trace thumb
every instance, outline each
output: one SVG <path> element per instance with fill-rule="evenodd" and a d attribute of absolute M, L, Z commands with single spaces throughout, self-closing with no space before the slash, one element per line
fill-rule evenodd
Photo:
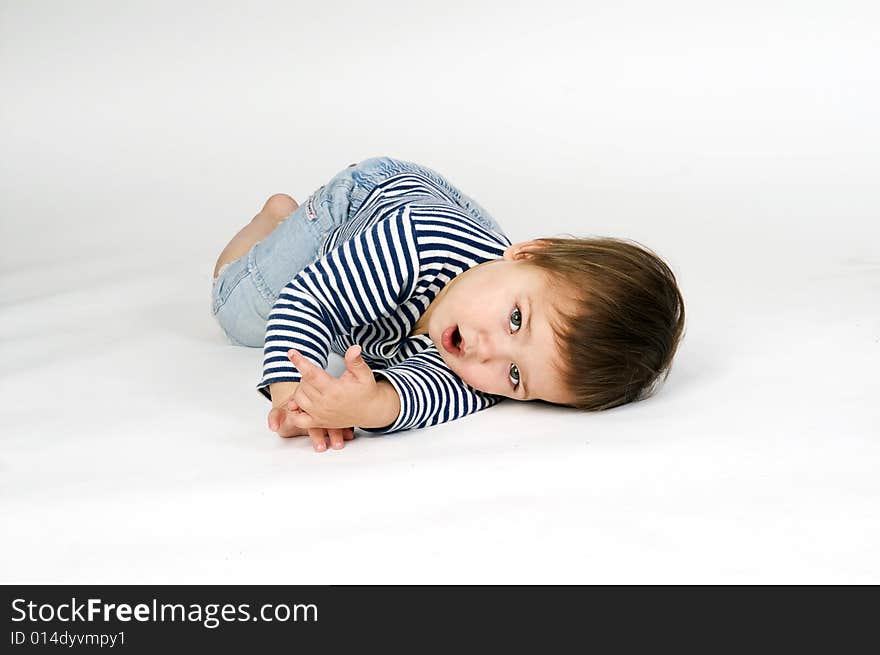
<path fill-rule="evenodd" d="M 268 426 L 270 430 L 277 432 L 284 420 L 284 413 L 282 408 L 274 407 L 270 411 L 268 417 Z"/>
<path fill-rule="evenodd" d="M 362 357 L 362 350 L 359 345 L 355 345 L 346 350 L 345 360 L 347 369 L 357 377 L 362 377 L 369 376 L 372 380 L 372 371 Z"/>

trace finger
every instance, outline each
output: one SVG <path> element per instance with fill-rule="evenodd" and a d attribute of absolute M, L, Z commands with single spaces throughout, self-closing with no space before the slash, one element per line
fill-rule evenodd
<path fill-rule="evenodd" d="M 327 430 L 332 448 L 337 449 L 341 449 L 344 447 L 344 443 L 343 428 L 328 428 Z"/>
<path fill-rule="evenodd" d="M 275 431 L 279 437 L 289 437 L 298 436 L 305 433 L 299 429 L 290 421 L 289 412 L 281 408 L 274 408 L 270 414 L 274 413 L 278 415 L 272 417 L 272 420 L 275 421 L 276 427 L 273 431 Z"/>
<path fill-rule="evenodd" d="M 347 370 L 358 380 L 373 379 L 372 371 L 369 366 L 362 357 L 362 348 L 358 345 L 352 345 L 346 352 L 344 357 Z"/>
<path fill-rule="evenodd" d="M 291 398 L 296 404 L 298 409 L 307 412 L 314 408 L 313 396 L 316 392 L 301 384 L 297 388 Z"/>
<path fill-rule="evenodd" d="M 307 430 L 318 426 L 318 424 L 312 416 L 302 410 L 292 410 L 287 412 L 285 425 L 288 429 L 298 431 L 298 434 L 304 434 L 303 430 Z"/>
<path fill-rule="evenodd" d="M 303 380 L 321 391 L 325 388 L 328 383 L 334 380 L 326 371 L 309 360 L 295 349 L 290 349 L 287 354 L 289 358 L 301 373 Z"/>
<path fill-rule="evenodd" d="M 299 436 L 304 433 L 295 423 L 291 413 L 280 407 L 277 407 L 270 410 L 268 420 L 269 428 L 282 437 Z"/>
<path fill-rule="evenodd" d="M 268 414 L 267 421 L 269 429 L 274 432 L 278 432 L 284 420 L 284 416 L 286 413 L 283 408 L 277 407 L 273 407 Z"/>
<path fill-rule="evenodd" d="M 301 436 L 307 434 L 307 430 L 311 425 L 311 420 L 309 416 L 299 411 L 295 412 L 286 412 L 285 419 L 278 436 L 286 437 Z"/>
<path fill-rule="evenodd" d="M 309 428 L 309 434 L 314 450 L 320 452 L 326 450 L 326 443 L 325 439 L 326 435 L 326 429 L 319 427 L 317 428 Z"/>
<path fill-rule="evenodd" d="M 344 439 L 346 440 L 350 440 L 354 439 L 354 431 L 353 427 L 349 427 L 344 429 Z"/>
<path fill-rule="evenodd" d="M 309 403 L 310 407 L 314 406 L 314 403 L 319 402 L 324 394 L 318 389 L 304 378 L 303 378 L 297 388 L 287 401 L 286 409 L 306 409 L 304 403 Z M 296 394 L 300 394 L 298 399 Z"/>

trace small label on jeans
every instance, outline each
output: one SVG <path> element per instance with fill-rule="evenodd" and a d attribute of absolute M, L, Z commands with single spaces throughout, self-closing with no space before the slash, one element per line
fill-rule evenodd
<path fill-rule="evenodd" d="M 307 200 L 306 209 L 307 218 L 310 220 L 315 220 L 317 216 L 317 213 L 314 201 L 319 192 L 324 188 L 323 184 L 319 189 L 312 194 Z"/>

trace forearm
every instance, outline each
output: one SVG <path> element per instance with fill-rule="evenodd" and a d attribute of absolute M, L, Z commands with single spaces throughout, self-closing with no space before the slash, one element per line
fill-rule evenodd
<path fill-rule="evenodd" d="M 379 390 L 378 400 L 370 404 L 369 407 L 364 408 L 365 416 L 358 427 L 371 428 L 382 428 L 393 424 L 397 419 L 400 412 L 400 399 L 396 390 L 387 380 L 380 380 L 377 382 Z"/>

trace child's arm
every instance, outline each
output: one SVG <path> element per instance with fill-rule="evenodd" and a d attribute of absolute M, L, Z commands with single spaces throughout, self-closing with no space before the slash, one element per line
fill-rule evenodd
<path fill-rule="evenodd" d="M 269 385 L 269 393 L 272 397 L 272 407 L 278 407 L 289 398 L 293 395 L 293 393 L 299 385 L 299 382 L 275 382 Z"/>
<path fill-rule="evenodd" d="M 370 407 L 364 420 L 359 427 L 368 428 L 385 428 L 395 423 L 400 413 L 401 405 L 399 395 L 392 385 L 387 380 L 378 380 L 378 386 L 380 393 L 379 400 Z"/>
<path fill-rule="evenodd" d="M 401 405 L 399 395 L 392 385 L 385 380 L 378 380 L 379 398 L 363 409 L 363 419 L 358 422 L 358 427 L 367 428 L 385 428 L 395 423 L 400 413 Z M 293 398 L 293 394 L 298 383 L 282 383 L 270 385 L 273 401 L 273 408 L 281 408 L 295 411 L 300 409 Z M 296 427 L 291 419 L 286 427 L 298 433 L 294 434 L 281 434 L 281 430 L 277 430 L 281 436 L 300 436 L 308 433 L 308 429 Z M 283 385 L 294 385 L 288 390 L 280 391 Z"/>
<path fill-rule="evenodd" d="M 398 394 L 391 384 L 385 380 L 379 380 L 378 385 L 380 393 L 379 399 L 369 407 L 365 408 L 364 418 L 360 423 L 360 427 L 369 428 L 382 428 L 393 424 L 399 415 L 401 406 Z M 295 406 L 295 402 L 291 399 L 300 382 L 280 382 L 269 385 L 273 408 L 290 409 L 288 403 Z M 308 429 L 295 427 L 290 421 L 288 425 L 279 425 L 279 430 L 275 430 L 282 436 L 302 436 L 308 434 Z M 295 434 L 287 434 L 288 430 L 297 432 Z"/>
<path fill-rule="evenodd" d="M 393 423 L 380 428 L 362 426 L 365 432 L 382 434 L 416 428 L 426 427 L 457 419 L 492 406 L 501 401 L 504 397 L 484 393 L 469 386 L 447 367 L 436 349 L 430 349 L 412 355 L 401 363 L 376 371 L 375 375 L 380 386 L 391 386 L 398 398 L 397 405 L 399 410 Z"/>
<path fill-rule="evenodd" d="M 291 422 L 299 427 L 312 428 L 319 426 L 334 428 L 351 425 L 367 428 L 385 428 L 396 422 L 400 411 L 400 404 L 397 392 L 390 383 L 377 381 L 362 356 L 360 346 L 352 346 L 345 354 L 346 371 L 339 379 L 334 378 L 293 348 L 287 355 L 302 373 L 302 380 L 297 392 L 288 400 L 286 407 L 292 414 Z"/>
<path fill-rule="evenodd" d="M 263 363 L 263 376 L 256 389 L 271 400 L 267 386 L 281 381 L 300 381 L 301 376 L 295 365 L 285 356 L 291 347 L 299 350 L 320 368 L 326 369 L 334 335 L 351 335 L 358 326 L 373 324 L 379 317 L 392 315 L 411 294 L 420 268 L 410 217 L 399 213 L 377 223 L 342 244 L 301 271 L 282 289 L 267 318 Z"/>
<path fill-rule="evenodd" d="M 293 394 L 301 382 L 287 381 L 281 381 L 269 385 L 270 393 L 273 407 L 278 407 L 283 405 Z"/>

